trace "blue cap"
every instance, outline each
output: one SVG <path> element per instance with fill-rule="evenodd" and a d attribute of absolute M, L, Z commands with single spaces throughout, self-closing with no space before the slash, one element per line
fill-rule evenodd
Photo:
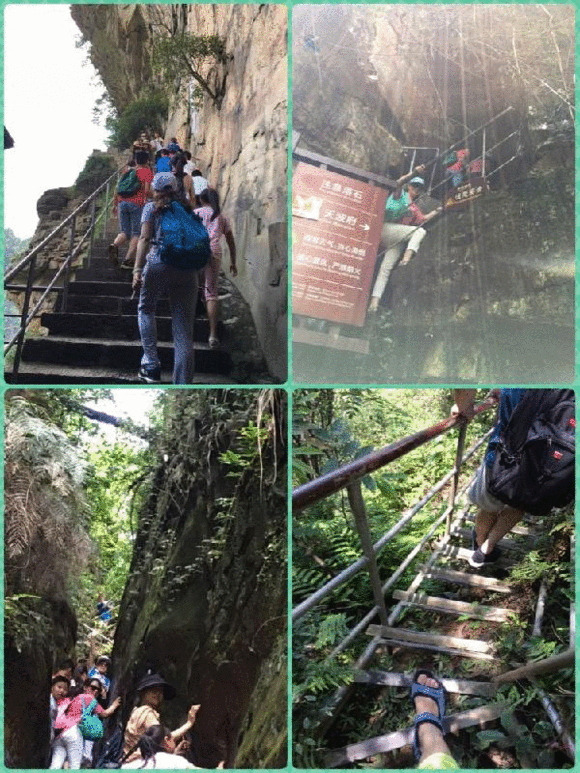
<path fill-rule="evenodd" d="M 416 185 L 421 185 L 419 186 L 425 187 L 425 182 L 423 178 L 416 176 L 409 181 L 409 184 Z"/>

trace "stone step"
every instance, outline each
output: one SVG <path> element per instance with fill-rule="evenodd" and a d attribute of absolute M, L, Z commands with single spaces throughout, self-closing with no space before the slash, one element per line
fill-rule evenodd
<path fill-rule="evenodd" d="M 67 312 L 122 315 L 137 315 L 138 297 L 133 298 L 129 297 L 111 296 L 95 296 L 73 295 L 68 297 L 67 306 Z M 162 298 L 157 302 L 156 315 L 163 316 L 170 316 L 171 312 L 169 302 L 167 298 Z M 55 310 L 60 311 L 62 299 L 58 298 Z M 198 303 L 198 314 L 199 312 L 200 304 Z"/>
<path fill-rule="evenodd" d="M 68 291 L 69 296 L 75 295 L 104 296 L 130 297 L 132 293 L 130 278 L 125 281 L 75 281 L 70 283 Z"/>
<path fill-rule="evenodd" d="M 104 340 L 92 338 L 73 338 L 62 336 L 51 336 L 34 339 L 28 339 L 23 348 L 21 359 L 25 362 L 48 363 L 70 365 L 83 368 L 96 366 L 124 371 L 138 369 L 142 352 L 140 341 L 112 340 Z M 195 370 L 201 373 L 228 374 L 232 368 L 231 356 L 222 350 L 210 349 L 208 344 L 195 342 Z M 173 370 L 173 344 L 168 342 L 159 342 L 158 351 L 162 369 Z"/>
<path fill-rule="evenodd" d="M 48 328 L 51 337 L 57 335 L 70 337 L 93 338 L 97 331 L 101 339 L 123 339 L 131 341 L 139 341 L 139 333 L 136 315 L 127 315 L 84 313 L 57 312 L 43 314 L 41 318 L 42 326 Z M 172 341 L 172 321 L 170 317 L 156 315 L 158 341 Z M 194 341 L 207 342 L 209 335 L 209 321 L 205 318 L 198 318 L 194 325 Z M 220 322 L 218 334 L 223 341 L 223 326 Z"/>
<path fill-rule="evenodd" d="M 5 372 L 5 381 L 9 384 L 28 384 L 41 385 L 64 384 L 102 384 L 127 385 L 144 384 L 136 377 L 136 370 L 126 371 L 100 367 L 76 367 L 72 366 L 46 363 L 35 363 L 21 362 L 18 374 L 16 378 L 9 372 Z M 237 383 L 226 375 L 209 373 L 195 372 L 193 384 L 229 385 Z M 172 384 L 172 376 L 171 371 L 165 370 L 161 372 L 161 384 Z"/>
<path fill-rule="evenodd" d="M 111 264 L 105 265 L 94 265 L 92 262 L 90 267 L 84 267 L 76 270 L 74 274 L 74 282 L 81 281 L 125 282 L 131 285 L 132 277 L 132 273 L 130 270 L 112 267 Z"/>

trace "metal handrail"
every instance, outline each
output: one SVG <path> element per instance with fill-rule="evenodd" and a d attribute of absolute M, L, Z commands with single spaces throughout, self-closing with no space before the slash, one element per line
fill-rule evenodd
<path fill-rule="evenodd" d="M 49 293 L 63 291 L 65 302 L 65 308 L 72 261 L 77 257 L 86 240 L 90 239 L 91 250 L 96 226 L 103 220 L 108 210 L 110 194 L 111 182 L 118 177 L 120 169 L 117 169 L 48 235 L 16 264 L 4 274 L 4 291 L 16 288 L 9 282 L 19 273 L 28 267 L 24 299 L 20 315 L 21 323 L 18 330 L 4 348 L 4 357 L 16 345 L 16 349 L 12 371 L 13 375 L 17 377 L 27 329 L 41 307 Z M 68 226 L 70 226 L 69 254 L 48 285 L 41 289 L 45 290 L 31 312 L 29 312 L 32 293 L 36 287 L 33 283 L 37 257 L 42 250 Z M 77 216 L 86 209 L 91 204 L 90 225 L 75 247 L 76 225 Z M 105 201 L 100 214 L 96 217 L 96 200 L 105 190 Z M 62 286 L 56 286 L 57 282 L 64 273 L 65 279 Z"/>
<path fill-rule="evenodd" d="M 293 510 L 298 511 L 336 492 L 417 448 L 458 425 L 465 425 L 468 421 L 461 415 L 454 417 L 450 417 L 432 426 L 393 443 L 383 448 L 365 455 L 295 489 L 292 495 Z M 496 398 L 490 394 L 485 401 L 474 407 L 474 416 L 488 409 L 497 402 Z"/>
<path fill-rule="evenodd" d="M 458 443 L 459 451 L 453 468 L 387 532 L 360 558 L 294 608 L 291 621 L 297 621 L 313 608 L 326 596 L 330 594 L 364 568 L 369 567 L 372 582 L 376 587 L 378 578 L 373 566 L 375 557 L 385 546 L 449 481 L 457 478 L 462 464 L 469 459 L 482 444 L 489 433 L 479 440 L 463 456 L 462 449 L 467 420 L 461 416 L 447 418 L 437 424 L 364 456 L 296 489 L 293 493 L 293 507 L 296 512 L 342 489 L 360 485 L 361 478 L 457 426 L 461 427 Z M 497 403 L 496 395 L 491 394 L 484 401 L 474 408 L 474 416 L 487 410 Z M 447 518 L 449 528 L 449 517 L 454 509 L 456 486 L 453 486 L 447 511 L 441 517 L 441 522 Z M 379 611 L 384 606 L 383 591 L 375 593 L 375 600 Z M 356 514 L 365 532 L 366 514 L 362 511 Z M 404 568 L 399 568 L 387 584 L 389 588 Z M 361 534 L 360 524 L 356 522 Z"/>

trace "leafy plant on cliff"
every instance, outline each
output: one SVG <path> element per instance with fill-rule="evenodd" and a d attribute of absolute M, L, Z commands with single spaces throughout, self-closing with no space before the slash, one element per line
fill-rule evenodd
<path fill-rule="evenodd" d="M 114 161 L 110 156 L 100 154 L 89 156 L 82 171 L 80 173 L 75 182 L 75 187 L 77 191 L 87 196 L 91 194 L 115 172 L 116 167 Z"/>
<path fill-rule="evenodd" d="M 138 137 L 140 133 L 146 130 L 163 133 L 166 120 L 169 103 L 167 96 L 160 91 L 154 91 L 129 103 L 120 113 L 115 111 L 110 112 L 106 120 L 106 127 L 111 133 L 109 140 L 113 146 L 121 150 L 128 148 Z"/>
<path fill-rule="evenodd" d="M 59 597 L 66 593 L 70 577 L 80 573 L 92 550 L 86 527 L 88 514 L 83 489 L 85 466 L 78 453 L 62 431 L 45 419 L 33 414 L 39 409 L 22 397 L 12 396 L 7 400 L 5 437 L 5 573 L 7 594 L 28 593 Z"/>
<path fill-rule="evenodd" d="M 172 91 L 178 86 L 186 76 L 193 78 L 197 85 L 197 89 L 193 94 L 194 101 L 199 103 L 204 93 L 209 96 L 219 110 L 223 97 L 223 86 L 214 87 L 210 84 L 206 75 L 202 75 L 203 64 L 210 62 L 222 63 L 226 61 L 225 42 L 222 38 L 216 35 L 194 35 L 183 32 L 172 36 L 159 38 L 154 45 L 152 58 L 153 68 L 160 76 L 166 88 Z"/>

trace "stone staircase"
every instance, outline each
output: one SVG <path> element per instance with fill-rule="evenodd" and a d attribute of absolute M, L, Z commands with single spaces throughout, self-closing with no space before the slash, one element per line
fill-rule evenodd
<path fill-rule="evenodd" d="M 63 310 L 63 291 L 59 292 L 54 311 L 42 314 L 41 323 L 48 331 L 48 336 L 27 339 L 23 348 L 19 372 L 16 380 L 9 371 L 5 378 L 8 383 L 54 384 L 140 384 L 136 376 L 142 352 L 137 323 L 138 294 L 132 298 L 131 271 L 111 266 L 107 254 L 108 238 L 94 241 L 90 267 L 77 268 L 69 285 L 66 311 Z M 205 384 L 236 383 L 229 377 L 233 362 L 225 349 L 210 349 L 208 344 L 209 326 L 203 303 L 198 297 L 194 332 L 195 364 L 194 383 Z M 169 301 L 162 297 L 157 306 L 158 347 L 162 370 L 162 383 L 172 384 L 173 350 Z M 226 330 L 220 325 L 218 333 L 222 342 Z"/>

